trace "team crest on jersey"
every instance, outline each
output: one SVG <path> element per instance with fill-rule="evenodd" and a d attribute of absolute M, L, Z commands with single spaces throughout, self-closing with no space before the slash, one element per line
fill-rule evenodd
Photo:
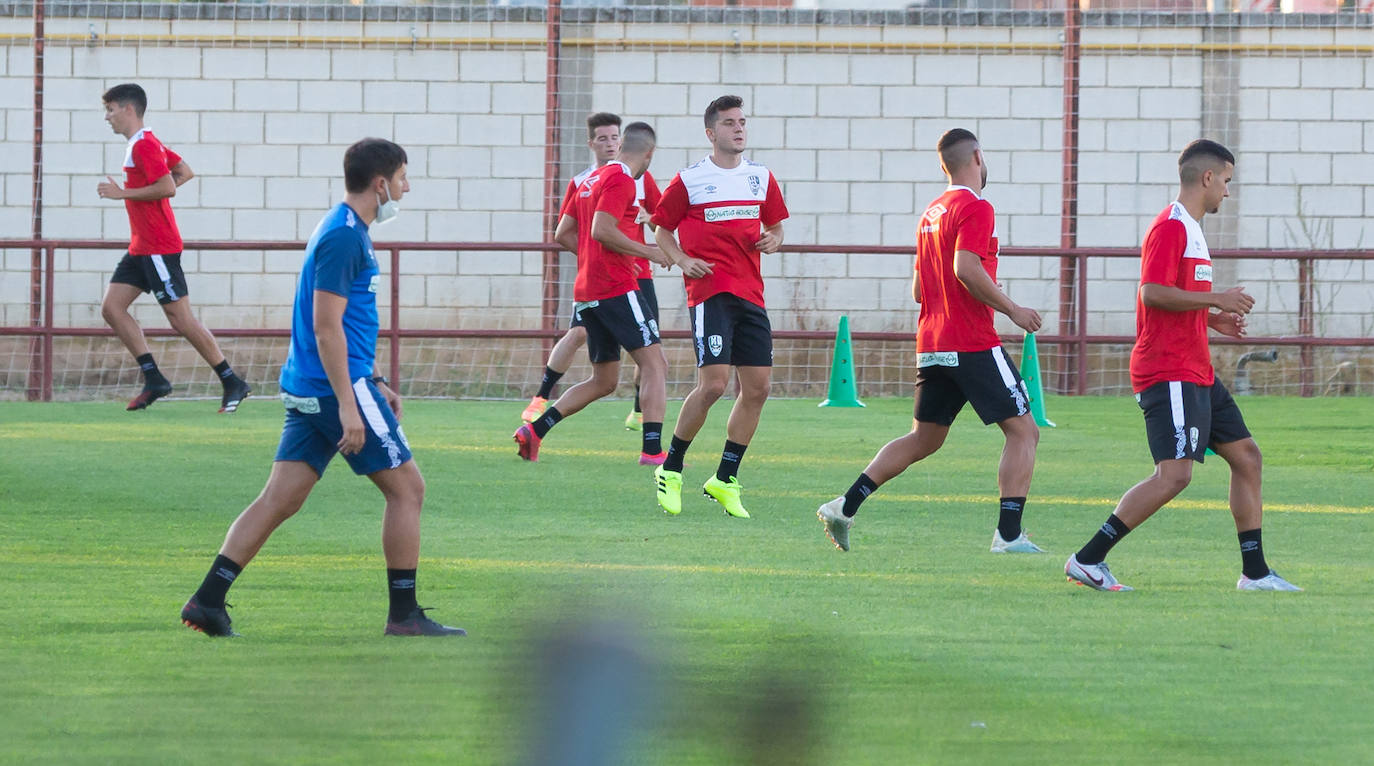
<path fill-rule="evenodd" d="M 709 336 L 708 341 L 708 346 L 712 356 L 719 357 L 723 349 L 723 337 L 717 334 Z"/>
<path fill-rule="evenodd" d="M 749 175 L 748 180 L 751 194 L 757 195 L 762 187 L 760 176 L 754 175 Z"/>

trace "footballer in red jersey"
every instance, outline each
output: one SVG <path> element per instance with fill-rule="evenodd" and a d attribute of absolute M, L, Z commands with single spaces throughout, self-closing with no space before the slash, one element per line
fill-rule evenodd
<path fill-rule="evenodd" d="M 1102 527 L 1064 566 L 1068 580 L 1102 591 L 1132 590 L 1115 579 L 1104 560 L 1110 550 L 1125 536 L 1175 497 L 1190 483 L 1194 462 L 1201 463 L 1209 446 L 1231 468 L 1230 507 L 1237 531 L 1242 567 L 1238 591 L 1301 591 L 1269 568 L 1264 555 L 1261 537 L 1262 508 L 1261 454 L 1232 396 L 1215 377 L 1210 358 L 1208 328 L 1236 338 L 1245 335 L 1245 317 L 1255 302 L 1242 286 L 1219 292 L 1214 290 L 1212 260 L 1200 223 L 1205 215 L 1215 213 L 1228 195 L 1235 164 L 1234 154 L 1217 142 L 1201 138 L 1189 144 L 1179 156 L 1179 197 L 1155 218 L 1142 244 L 1140 287 L 1137 296 L 1137 338 L 1130 360 L 1131 383 L 1144 416 L 1146 435 L 1155 465 L 1154 473 L 1127 491 Z"/>
<path fill-rule="evenodd" d="M 1006 439 L 998 470 L 999 514 L 991 545 L 992 553 L 1042 553 L 1021 528 L 1021 519 L 1030 486 L 1039 432 L 1029 412 L 1028 394 L 1016 366 L 1002 348 L 993 324 L 994 311 L 1003 313 L 1028 333 L 1040 329 L 1040 314 L 1011 300 L 996 283 L 998 247 L 993 206 L 981 196 L 988 177 L 981 146 L 972 132 L 955 128 L 942 135 L 937 149 L 950 186 L 926 208 L 918 223 L 916 265 L 913 280 L 913 296 L 919 304 L 914 430 L 884 446 L 845 494 L 821 506 L 817 512 L 831 541 L 842 550 L 849 550 L 849 531 L 861 503 L 881 485 L 941 448 L 959 411 L 968 403 L 985 424 L 997 423 Z"/>
<path fill-rule="evenodd" d="M 180 156 L 165 146 L 143 123 L 148 97 L 137 84 L 122 84 L 109 89 L 103 96 L 105 116 L 113 131 L 129 140 L 123 165 L 127 177 L 123 186 L 110 178 L 98 184 L 97 193 L 102 198 L 123 200 L 129 217 L 131 236 L 129 250 L 117 266 L 103 301 L 101 314 L 139 364 L 144 377 L 144 389 L 128 404 L 127 410 L 141 410 L 172 391 L 172 385 L 156 366 L 141 327 L 127 309 L 142 292 L 153 292 L 174 330 L 187 339 L 213 370 L 224 388 L 219 412 L 234 412 L 252 389 L 233 372 L 213 336 L 193 314 L 181 261 L 182 240 L 169 202 L 178 187 L 193 177 L 193 172 Z"/>
<path fill-rule="evenodd" d="M 677 174 L 667 186 L 651 219 L 659 246 L 683 269 L 698 366 L 698 383 L 683 403 L 664 465 L 656 470 L 658 504 L 671 515 L 681 512 L 682 457 L 730 380 L 732 365 L 737 372 L 740 388 L 727 427 L 727 437 L 718 469 L 702 488 L 705 494 L 715 500 L 733 517 L 747 518 L 737 474 L 743 454 L 756 429 L 770 386 L 772 358 L 771 328 L 764 304 L 760 256 L 777 252 L 783 240 L 782 222 L 789 216 L 778 182 L 769 169 L 744 157 L 747 132 L 742 98 L 728 94 L 711 102 L 704 115 L 706 135 L 713 148 L 711 155 Z"/>
<path fill-rule="evenodd" d="M 665 459 L 661 447 L 661 431 L 666 399 L 666 361 L 659 340 L 656 318 L 649 313 L 638 287 L 639 269 L 635 257 L 667 262 L 662 253 L 634 236 L 643 226 L 636 223 L 639 203 L 635 180 L 646 172 L 654 151 L 655 135 L 650 125 L 638 122 L 625 127 L 619 157 L 591 174 L 577 187 L 555 231 L 555 240 L 578 255 L 578 274 L 574 289 L 575 309 L 585 329 L 593 376 L 566 391 L 553 405 L 513 434 L 521 458 L 536 461 L 540 442 L 557 423 L 594 401 L 614 392 L 619 382 L 620 349 L 628 350 L 643 373 L 644 411 L 640 464 L 659 465 Z"/>

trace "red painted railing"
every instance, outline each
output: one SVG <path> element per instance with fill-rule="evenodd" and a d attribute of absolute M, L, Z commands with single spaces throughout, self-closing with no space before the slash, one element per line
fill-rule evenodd
<path fill-rule="evenodd" d="M 42 297 L 31 305 L 29 326 L 0 326 L 0 336 L 26 336 L 32 338 L 28 397 L 32 400 L 52 400 L 54 337 L 114 336 L 108 327 L 56 327 L 54 321 L 55 254 L 58 250 L 87 249 L 125 250 L 126 243 L 102 240 L 0 239 L 0 249 L 29 250 L 41 253 L 42 269 L 34 269 L 32 295 Z M 407 329 L 401 325 L 400 292 L 402 251 L 558 252 L 559 246 L 552 243 L 507 242 L 378 242 L 375 249 L 390 252 L 390 323 L 380 334 L 390 344 L 390 378 L 400 380 L 400 347 L 405 338 L 515 338 L 554 339 L 562 332 L 547 326 L 527 330 L 471 329 Z M 1301 395 L 1313 395 L 1311 352 L 1317 346 L 1374 347 L 1374 337 L 1313 337 L 1312 264 L 1326 260 L 1374 260 L 1374 250 L 1213 250 L 1214 259 L 1295 260 L 1299 265 L 1299 335 L 1278 337 L 1213 338 L 1214 344 L 1296 346 L 1303 360 Z M 1138 251 L 1131 248 L 1022 248 L 1002 247 L 999 258 L 1050 257 L 1073 260 L 1077 284 L 1072 333 L 1038 335 L 1039 342 L 1067 348 L 1076 377 L 1072 392 L 1086 394 L 1088 345 L 1134 343 L 1134 336 L 1090 335 L 1087 329 L 1087 260 L 1093 258 L 1137 258 Z M 186 251 L 303 251 L 304 241 L 202 241 L 185 243 Z M 912 247 L 856 245 L 787 245 L 788 253 L 875 254 L 912 258 Z M 217 337 L 288 337 L 289 328 L 251 329 L 212 329 Z M 776 329 L 773 337 L 784 340 L 830 340 L 832 332 Z M 855 332 L 854 341 L 910 341 L 909 333 L 883 332 Z M 175 335 L 169 328 L 148 328 L 146 334 L 153 337 Z M 681 339 L 689 337 L 686 331 L 666 331 L 664 338 Z"/>

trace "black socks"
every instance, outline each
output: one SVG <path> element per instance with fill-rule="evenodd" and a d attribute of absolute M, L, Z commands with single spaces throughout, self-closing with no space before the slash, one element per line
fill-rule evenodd
<path fill-rule="evenodd" d="M 555 425 L 563 419 L 563 416 L 555 407 L 551 406 L 546 409 L 544 414 L 533 422 L 531 426 L 536 436 L 542 439 Z"/>
<path fill-rule="evenodd" d="M 389 594 L 389 621 L 398 622 L 407 618 L 416 609 L 417 605 L 415 594 L 416 588 L 416 569 L 395 569 L 387 568 L 387 575 Z"/>
<path fill-rule="evenodd" d="M 998 524 L 998 531 L 1003 541 L 1010 542 L 1018 538 L 1021 534 L 1021 520 L 1026 499 L 1025 497 L 1001 497 L 1000 502 L 1000 512 Z"/>
<path fill-rule="evenodd" d="M 739 465 L 748 445 L 726 440 L 716 474 L 718 480 L 729 483 L 730 479 L 737 476 Z"/>
<path fill-rule="evenodd" d="M 662 422 L 649 422 L 647 421 L 642 424 L 642 452 L 647 455 L 656 455 L 662 452 L 661 438 L 662 426 Z"/>
<path fill-rule="evenodd" d="M 554 388 L 564 373 L 555 371 L 551 368 L 546 366 L 537 396 L 544 399 L 550 399 Z"/>
<path fill-rule="evenodd" d="M 229 588 L 242 571 L 242 567 L 230 559 L 222 555 L 217 555 L 210 569 L 193 598 L 201 606 L 207 608 L 220 609 L 224 608 L 226 595 Z"/>
<path fill-rule="evenodd" d="M 691 444 L 691 440 L 682 440 L 674 435 L 671 438 L 670 444 L 666 460 L 662 467 L 664 471 L 682 472 L 685 453 Z"/>
<path fill-rule="evenodd" d="M 146 384 L 161 382 L 166 380 L 158 368 L 151 353 L 147 353 L 136 357 L 136 361 L 139 365 L 145 379 Z"/>
<path fill-rule="evenodd" d="M 847 517 L 854 517 L 861 503 L 878 488 L 878 484 L 862 472 L 851 487 L 844 494 L 843 514 Z"/>
<path fill-rule="evenodd" d="M 1130 531 L 1122 521 L 1113 513 L 1090 540 L 1076 555 L 1077 560 L 1082 564 L 1092 565 L 1101 563 L 1113 546 Z"/>
<path fill-rule="evenodd" d="M 1261 530 L 1258 528 L 1238 533 L 1242 559 L 1243 571 L 1244 576 L 1252 580 L 1261 579 L 1269 574 L 1270 570 L 1265 560 L 1262 548 L 1261 537 Z"/>

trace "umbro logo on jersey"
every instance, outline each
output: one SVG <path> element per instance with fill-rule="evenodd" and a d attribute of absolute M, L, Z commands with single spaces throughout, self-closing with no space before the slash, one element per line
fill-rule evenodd
<path fill-rule="evenodd" d="M 937 203 L 927 208 L 923 214 L 922 218 L 930 223 L 934 224 L 938 223 L 939 219 L 947 212 L 947 208 L 939 203 Z"/>
<path fill-rule="evenodd" d="M 714 185 L 706 185 L 703 190 L 706 193 L 715 193 L 719 189 Z"/>

